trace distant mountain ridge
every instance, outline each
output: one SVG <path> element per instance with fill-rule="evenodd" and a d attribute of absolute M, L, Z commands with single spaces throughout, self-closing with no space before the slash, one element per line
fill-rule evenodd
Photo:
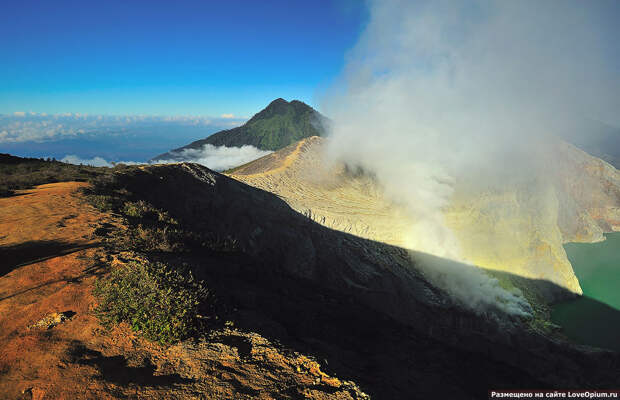
<path fill-rule="evenodd" d="M 562 135 L 563 139 L 571 143 L 589 154 L 599 158 L 614 166 L 616 169 L 620 169 L 620 128 L 608 124 L 603 122 L 589 119 L 585 119 L 579 123 L 575 124 Z"/>
<path fill-rule="evenodd" d="M 327 128 L 328 119 L 306 104 L 297 100 L 287 101 L 279 97 L 270 103 L 267 107 L 256 114 L 242 126 L 218 132 L 204 139 L 198 140 L 184 146 L 154 157 L 151 161 L 175 159 L 179 157 L 177 153 L 187 149 L 201 149 L 206 143 L 216 146 L 239 147 L 245 145 L 251 145 L 259 149 L 273 151 L 283 148 L 303 138 L 314 136 L 325 136 Z"/>

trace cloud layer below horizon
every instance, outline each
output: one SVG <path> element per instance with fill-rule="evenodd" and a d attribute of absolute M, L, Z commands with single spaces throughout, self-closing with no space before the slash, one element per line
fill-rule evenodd
<path fill-rule="evenodd" d="M 0 144 L 31 142 L 45 142 L 57 140 L 64 138 L 73 138 L 81 136 L 104 135 L 130 133 L 138 128 L 143 129 L 151 126 L 175 128 L 180 127 L 217 127 L 221 129 L 230 128 L 241 125 L 246 118 L 238 118 L 231 114 L 227 114 L 216 118 L 212 118 L 193 116 L 137 116 L 133 115 L 121 116 L 74 114 L 69 113 L 49 115 L 44 113 L 16 112 L 10 115 L 0 115 Z"/>
<path fill-rule="evenodd" d="M 171 153 L 176 158 L 167 160 L 157 160 L 156 163 L 194 162 L 200 164 L 217 171 L 221 171 L 242 165 L 271 153 L 271 151 L 264 151 L 250 145 L 246 145 L 239 147 L 216 146 L 209 144 L 205 144 L 201 149 L 185 149 L 181 151 Z"/>
<path fill-rule="evenodd" d="M 264 151 L 249 145 L 238 147 L 214 146 L 210 144 L 206 144 L 200 149 L 186 149 L 182 151 L 171 153 L 175 156 L 173 159 L 161 160 L 157 160 L 152 164 L 162 164 L 184 162 L 191 162 L 200 164 L 216 171 L 223 171 L 249 162 L 271 153 L 270 151 Z M 67 155 L 59 161 L 67 163 L 79 165 L 80 164 L 89 165 L 97 167 L 112 167 L 116 164 L 134 165 L 143 163 L 132 161 L 125 161 L 111 162 L 103 158 L 98 156 L 91 158 L 81 158 L 75 155 Z"/>
<path fill-rule="evenodd" d="M 25 112 L 21 112 L 8 115 L 0 115 L 0 152 L 26 157 L 44 158 L 53 157 L 57 159 L 80 160 L 85 164 L 110 165 L 114 162 L 145 162 L 155 156 L 184 145 L 195 140 L 205 138 L 218 131 L 241 125 L 245 119 L 230 116 L 209 118 L 188 116 L 119 116 L 68 114 L 49 115 Z"/>

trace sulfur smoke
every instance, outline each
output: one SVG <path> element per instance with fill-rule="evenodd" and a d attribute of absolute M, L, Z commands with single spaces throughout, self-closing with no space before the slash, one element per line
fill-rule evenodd
<path fill-rule="evenodd" d="M 619 16 L 620 3 L 609 1 L 475 1 L 459 2 L 445 1 L 371 0 L 369 4 L 369 22 L 357 45 L 350 53 L 342 78 L 325 96 L 321 109 L 333 118 L 329 150 L 331 157 L 373 172 L 393 200 L 405 205 L 415 221 L 408 239 L 409 248 L 460 261 L 458 242 L 444 223 L 442 212 L 457 186 L 473 190 L 530 182 L 534 185 L 552 176 L 554 166 L 548 157 L 554 138 L 589 119 L 616 125 L 620 124 L 620 51 L 617 45 L 620 35 L 613 15 Z M 453 293 L 474 307 L 504 297 L 504 303 L 516 303 L 493 280 L 477 270 L 440 272 L 431 268 L 429 275 Z M 518 303 L 505 306 L 507 312 L 522 308 Z"/>

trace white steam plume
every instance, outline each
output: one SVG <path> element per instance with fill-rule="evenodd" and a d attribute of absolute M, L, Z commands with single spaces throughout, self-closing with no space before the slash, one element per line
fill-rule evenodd
<path fill-rule="evenodd" d="M 414 256 L 418 266 L 435 285 L 445 290 L 462 303 L 479 312 L 498 311 L 519 316 L 526 316 L 532 314 L 532 309 L 529 303 L 523 298 L 520 289 L 514 288 L 512 292 L 503 289 L 496 278 L 489 276 L 480 268 L 421 253 L 415 253 Z"/>
<path fill-rule="evenodd" d="M 407 206 L 415 221 L 409 242 L 410 248 L 458 260 L 459 250 L 456 240 L 443 221 L 442 208 L 448 203 L 456 185 L 474 189 L 521 183 L 550 176 L 552 169 L 548 161 L 550 137 L 588 118 L 619 125 L 620 121 L 620 56 L 616 20 L 609 15 L 619 15 L 620 2 L 548 1 L 446 1 L 370 0 L 370 21 L 359 42 L 352 51 L 343 78 L 326 96 L 322 108 L 333 120 L 329 152 L 334 158 L 372 170 L 393 200 Z M 459 293 L 459 284 L 475 291 L 470 278 L 445 283 Z"/>

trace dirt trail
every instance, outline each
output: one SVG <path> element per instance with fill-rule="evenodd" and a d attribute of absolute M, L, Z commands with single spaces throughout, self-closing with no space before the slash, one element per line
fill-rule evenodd
<path fill-rule="evenodd" d="M 324 374 L 317 363 L 302 355 L 281 350 L 258 334 L 227 329 L 211 332 L 210 340 L 186 341 L 167 348 L 146 341 L 123 324 L 110 331 L 102 329 L 92 311 L 95 300 L 90 292 L 97 275 L 105 272 L 104 265 L 122 263 L 122 256 L 105 254 L 95 230 L 120 224 L 113 216 L 98 211 L 86 203 L 77 190 L 86 184 L 73 182 L 43 185 L 31 190 L 21 191 L 14 196 L 0 199 L 0 399 L 111 399 L 115 398 L 184 399 L 207 398 L 264 399 L 300 397 L 319 399 L 342 399 L 365 398 L 352 384 Z M 52 327 L 30 327 L 53 313 L 63 313 L 68 319 Z"/>
<path fill-rule="evenodd" d="M 97 267 L 93 265 L 92 257 L 98 243 L 94 238 L 93 232 L 96 225 L 105 222 L 105 216 L 83 202 L 75 193 L 85 183 L 65 182 L 44 185 L 32 190 L 19 191 L 14 197 L 0 198 L 0 398 L 18 398 L 21 394 L 35 398 L 47 392 L 46 398 L 53 398 L 55 392 L 52 387 L 58 385 L 75 386 L 76 381 L 66 381 L 66 369 L 61 361 L 69 346 L 76 341 L 91 341 L 98 324 L 88 311 L 92 301 L 90 291 Z M 53 312 L 67 312 L 71 319 L 49 330 L 27 328 Z"/>

